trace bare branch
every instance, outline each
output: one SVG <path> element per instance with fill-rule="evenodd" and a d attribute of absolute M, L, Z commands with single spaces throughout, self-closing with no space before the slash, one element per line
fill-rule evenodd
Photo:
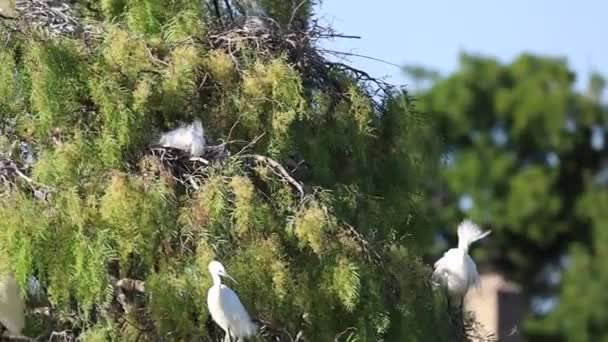
<path fill-rule="evenodd" d="M 245 157 L 250 157 L 259 162 L 263 162 L 267 164 L 276 169 L 285 180 L 290 184 L 296 188 L 303 198 L 305 194 L 302 184 L 294 179 L 280 163 L 271 158 L 265 156 L 254 154 L 253 154 L 243 156 Z"/>
<path fill-rule="evenodd" d="M 206 159 L 199 157 L 192 157 L 188 160 L 193 161 L 197 161 L 203 163 L 205 165 L 209 165 L 209 161 Z"/>
<path fill-rule="evenodd" d="M 127 278 L 123 278 L 117 281 L 116 281 L 114 286 L 123 290 L 131 292 L 136 291 L 136 292 L 145 293 L 145 282 L 140 280 L 133 279 Z"/>
<path fill-rule="evenodd" d="M 21 179 L 27 183 L 34 193 L 35 197 L 42 200 L 46 199 L 47 195 L 55 190 L 50 187 L 40 183 L 34 180 L 21 171 L 17 163 L 9 159 L 5 159 L 0 161 L 0 179 L 5 178 L 9 178 L 16 176 Z"/>
<path fill-rule="evenodd" d="M 296 15 L 299 10 L 308 0 L 302 0 L 294 9 L 292 12 L 290 19 L 287 26 L 288 29 L 291 29 L 293 21 L 294 20 Z"/>
<path fill-rule="evenodd" d="M 344 52 L 332 50 L 322 49 L 320 51 L 331 54 L 336 55 L 349 56 L 362 58 L 371 60 L 383 63 L 392 66 L 396 67 L 400 69 L 403 67 L 395 63 L 382 59 L 370 56 L 353 53 L 349 52 Z"/>
<path fill-rule="evenodd" d="M 266 133 L 264 131 L 263 133 L 257 136 L 250 142 L 238 152 L 233 156 L 236 157 L 240 155 L 246 151 L 248 149 L 256 144 Z"/>
<path fill-rule="evenodd" d="M 369 261 L 379 266 L 382 266 L 382 258 L 380 255 L 365 237 L 362 233 L 361 233 L 354 227 L 347 222 L 343 222 L 344 228 L 346 233 L 357 242 Z"/>

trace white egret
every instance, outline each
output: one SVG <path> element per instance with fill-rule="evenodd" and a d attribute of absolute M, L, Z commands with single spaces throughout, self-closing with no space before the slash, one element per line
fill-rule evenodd
<path fill-rule="evenodd" d="M 25 324 L 24 302 L 17 282 L 13 275 L 4 275 L 0 281 L 0 323 L 2 326 L 1 331 L 3 335 L 5 329 L 7 330 L 12 334 L 20 336 Z"/>
<path fill-rule="evenodd" d="M 446 251 L 442 257 L 434 265 L 433 279 L 437 281 L 444 286 L 447 290 L 449 297 L 450 304 L 454 306 L 461 306 L 464 297 L 470 288 L 479 286 L 479 275 L 475 263 L 468 253 L 469 248 L 472 243 L 483 238 L 491 233 L 491 231 L 484 232 L 474 223 L 468 220 L 464 220 L 458 227 L 458 247 Z"/>
<path fill-rule="evenodd" d="M 209 271 L 212 277 L 213 285 L 208 291 L 207 302 L 208 308 L 212 318 L 225 332 L 225 341 L 231 342 L 233 337 L 237 341 L 241 341 L 245 338 L 251 337 L 255 335 L 257 331 L 257 324 L 253 322 L 243 305 L 234 291 L 221 283 L 221 277 L 227 277 L 236 283 L 236 282 L 225 270 L 223 265 L 217 261 L 211 261 L 208 266 Z"/>
<path fill-rule="evenodd" d="M 163 134 L 159 141 L 159 144 L 168 147 L 176 148 L 190 153 L 192 156 L 197 157 L 202 155 L 204 151 L 206 142 L 205 143 L 204 130 L 201 121 L 197 119 L 191 124 L 184 127 L 180 127 Z"/>

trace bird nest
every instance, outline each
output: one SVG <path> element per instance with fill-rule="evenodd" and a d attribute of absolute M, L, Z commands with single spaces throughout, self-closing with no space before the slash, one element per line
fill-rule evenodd
<path fill-rule="evenodd" d="M 208 35 L 207 42 L 212 49 L 218 49 L 224 51 L 230 55 L 238 68 L 242 58 L 253 51 L 258 56 L 273 58 L 285 56 L 290 64 L 296 68 L 305 82 L 317 88 L 330 93 L 337 99 L 344 99 L 348 89 L 336 78 L 335 73 L 351 76 L 368 94 L 373 101 L 375 109 L 381 110 L 383 104 L 377 98 L 393 94 L 396 87 L 363 71 L 342 62 L 350 54 L 321 48 L 319 43 L 323 40 L 339 38 L 356 39 L 361 37 L 340 34 L 330 28 L 322 26 L 316 21 L 312 21 L 309 27 L 303 30 L 290 28 L 284 29 L 269 17 L 246 16 L 240 18 L 230 25 L 215 31 Z M 339 61 L 330 61 L 329 56 L 339 57 Z"/>
<path fill-rule="evenodd" d="M 78 2 L 61 0 L 16 0 L 14 8 L 9 9 L 9 14 L 2 15 L 5 20 L 0 20 L 1 23 L 12 31 L 26 32 L 30 30 L 43 33 L 48 36 L 79 36 L 87 40 L 94 35 L 101 33 L 101 28 L 92 21 L 85 21 L 79 14 L 79 6 Z"/>
<path fill-rule="evenodd" d="M 162 165 L 164 169 L 173 180 L 182 185 L 188 190 L 198 190 L 202 181 L 205 177 L 207 169 L 213 165 L 225 161 L 230 155 L 225 143 L 217 145 L 206 146 L 203 153 L 200 157 L 191 156 L 186 152 L 176 148 L 159 145 L 152 145 L 147 147 L 144 152 L 144 155 L 151 156 Z"/>

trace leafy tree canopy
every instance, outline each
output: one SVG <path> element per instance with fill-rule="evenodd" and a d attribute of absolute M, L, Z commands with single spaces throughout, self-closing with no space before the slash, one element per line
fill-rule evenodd
<path fill-rule="evenodd" d="M 84 32 L 61 34 L 3 25 L 0 54 L 1 176 L 0 235 L 0 272 L 14 274 L 24 292 L 32 275 L 40 281 L 50 312 L 48 319 L 29 314 L 27 333 L 30 337 L 66 328 L 86 341 L 118 340 L 214 340 L 220 336 L 209 321 L 205 297 L 211 281 L 206 264 L 219 258 L 240 284 L 233 286 L 252 315 L 264 323 L 267 333 L 288 340 L 301 331 L 309 341 L 450 340 L 451 332 L 444 308 L 427 284 L 429 269 L 419 258 L 433 237 L 425 211 L 425 188 L 434 178 L 439 152 L 433 125 L 414 109 L 407 95 L 393 89 L 377 97 L 371 84 L 358 80 L 362 74 L 346 65 L 329 63 L 316 53 L 311 1 L 263 1 L 254 4 L 274 20 L 261 28 L 266 35 L 255 35 L 242 15 L 248 11 L 247 3 L 191 0 L 105 0 L 97 2 L 82 1 L 77 9 Z M 203 121 L 208 142 L 207 163 L 153 145 L 162 132 L 195 119 Z"/>
<path fill-rule="evenodd" d="M 444 154 L 445 168 L 442 172 L 443 185 L 433 190 L 435 209 L 440 211 L 440 225 L 445 226 L 465 215 L 494 230 L 487 248 L 475 250 L 479 257 L 485 257 L 491 267 L 497 268 L 524 285 L 531 303 L 554 299 L 558 304 L 551 313 L 541 312 L 533 304 L 527 332 L 529 336 L 545 341 L 551 338 L 560 341 L 597 341 L 607 338 L 605 301 L 606 263 L 603 254 L 607 244 L 605 231 L 607 212 L 604 208 L 608 194 L 606 173 L 608 164 L 605 148 L 607 109 L 601 102 L 603 79 L 598 75 L 592 76 L 588 95 L 573 90 L 575 76 L 562 59 L 523 54 L 507 65 L 487 57 L 462 54 L 458 71 L 436 82 L 432 88 L 420 95 L 419 108 L 435 116 L 446 143 Z"/>

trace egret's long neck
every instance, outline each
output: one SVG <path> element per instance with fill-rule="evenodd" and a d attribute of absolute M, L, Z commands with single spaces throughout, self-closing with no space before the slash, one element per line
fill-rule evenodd
<path fill-rule="evenodd" d="M 216 273 L 212 273 L 211 276 L 212 276 L 212 280 L 214 285 L 221 285 L 221 280 L 220 276 Z"/>

